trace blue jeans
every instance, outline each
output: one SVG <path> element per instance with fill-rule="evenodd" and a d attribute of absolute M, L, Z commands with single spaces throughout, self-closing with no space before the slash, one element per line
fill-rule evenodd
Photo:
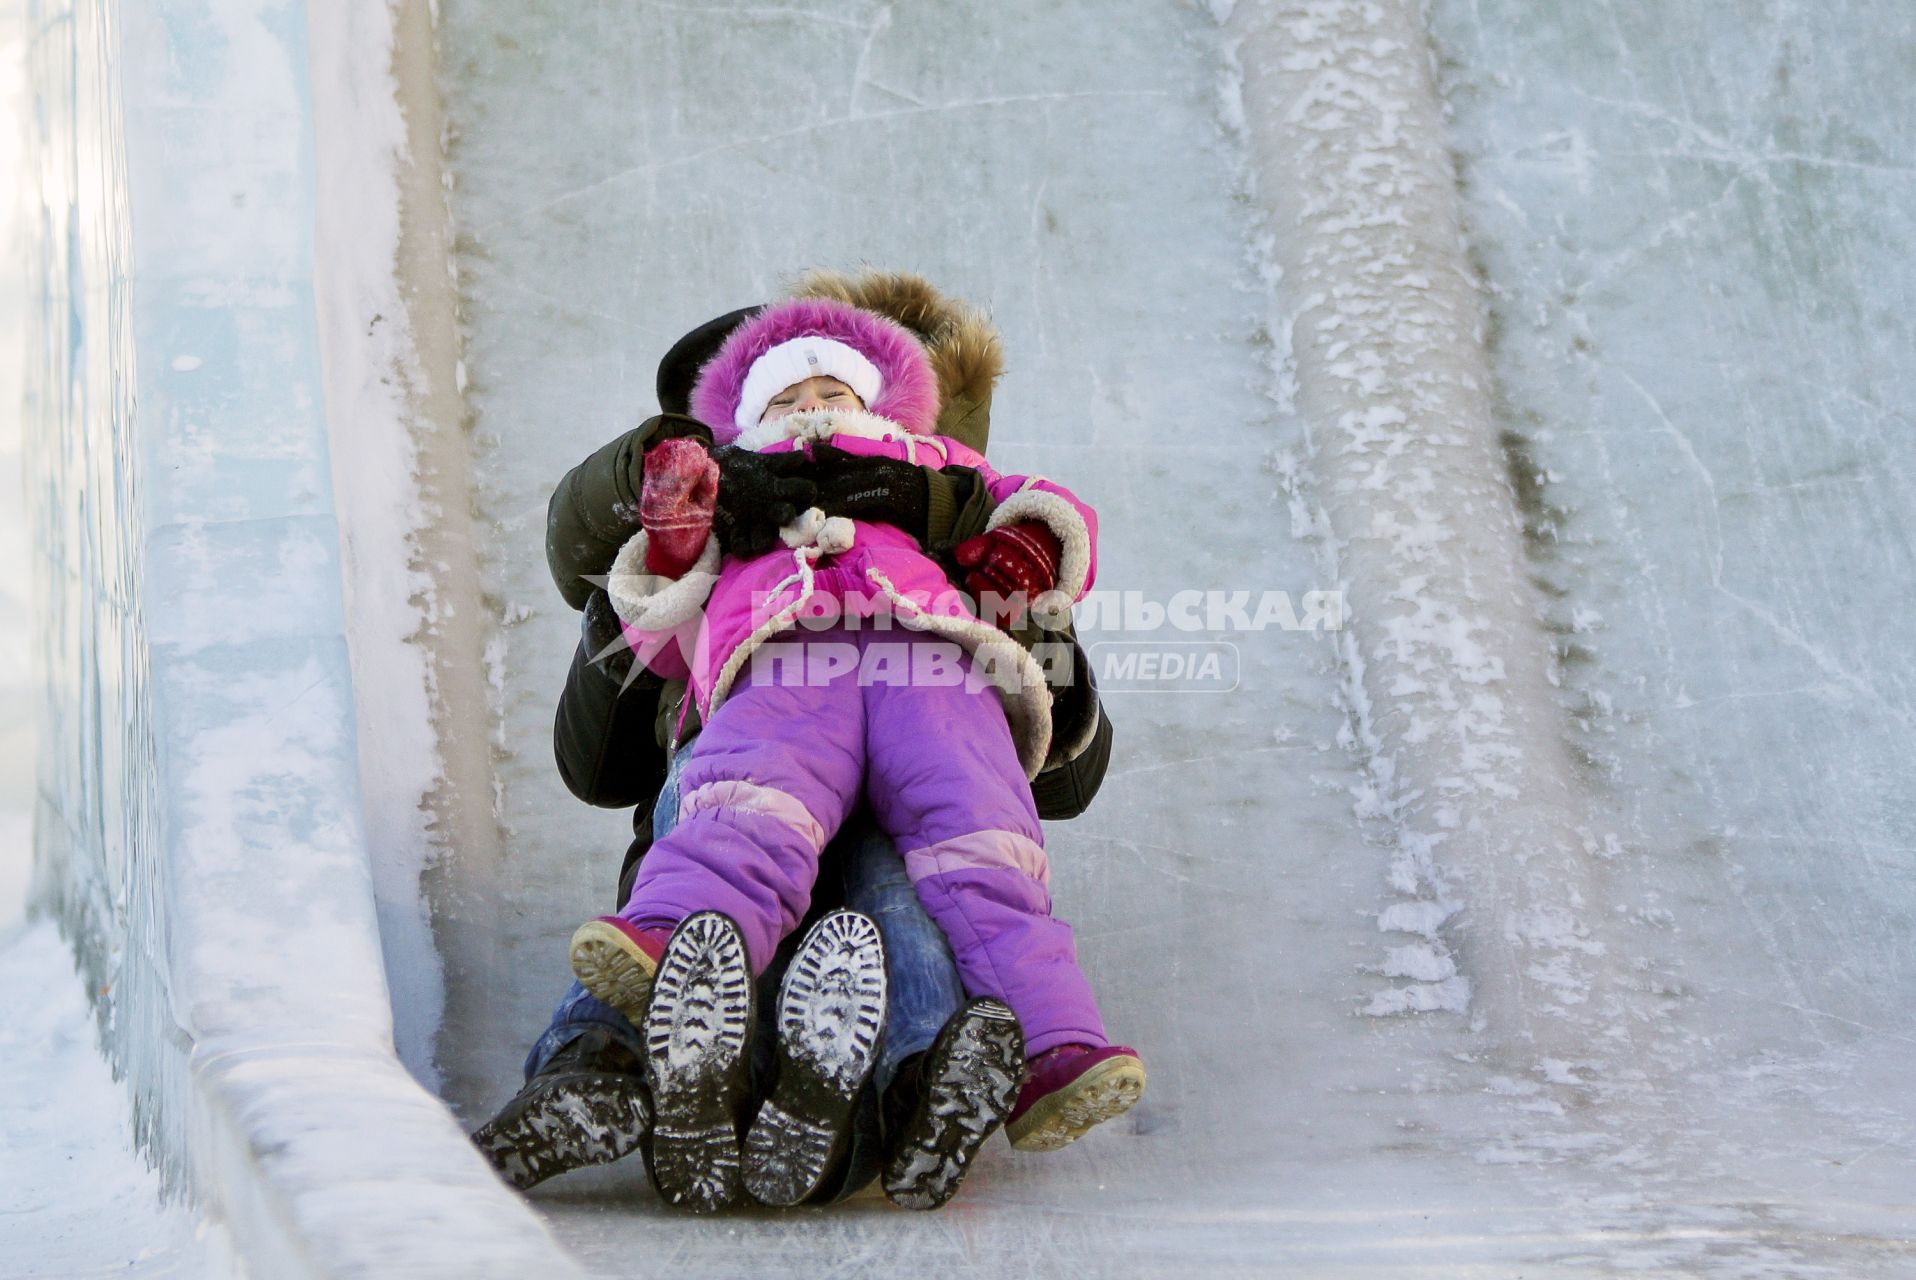
<path fill-rule="evenodd" d="M 601 1027 L 637 1057 L 644 1057 L 643 1041 L 637 1029 L 617 1010 L 594 997 L 576 979 L 569 987 L 554 1012 L 547 1028 L 535 1042 L 528 1054 L 523 1069 L 528 1082 L 563 1047 L 592 1027 Z M 679 799 L 679 781 L 688 753 L 680 750 L 672 759 L 653 810 L 654 839 L 660 838 L 676 823 Z"/>
<path fill-rule="evenodd" d="M 886 948 L 889 992 L 885 1033 L 872 1081 L 859 1105 L 851 1159 L 837 1194 L 847 1194 L 875 1174 L 877 1163 L 877 1100 L 906 1059 L 929 1048 L 940 1030 L 966 999 L 948 941 L 922 908 L 896 848 L 861 805 L 824 850 L 813 915 L 833 907 L 831 888 L 842 887 L 842 904 L 873 918 Z M 637 1056 L 643 1057 L 643 1042 L 637 1029 L 617 1010 L 595 998 L 575 980 L 558 1005 L 549 1024 L 528 1054 L 523 1068 L 528 1081 L 561 1048 L 591 1027 L 600 1027 Z M 760 980 L 756 1073 L 762 1086 L 770 1065 L 777 986 L 802 929 L 796 930 Z M 672 759 L 654 810 L 654 836 L 659 839 L 677 823 L 680 776 L 689 753 L 681 750 Z"/>
<path fill-rule="evenodd" d="M 967 999 L 947 938 L 924 910 L 893 841 L 879 829 L 867 809 L 860 808 L 850 818 L 834 842 L 842 853 L 843 904 L 874 919 L 886 949 L 889 996 L 885 1032 L 872 1078 L 879 1094 L 889 1087 L 900 1065 L 911 1056 L 928 1050 L 947 1021 Z"/>

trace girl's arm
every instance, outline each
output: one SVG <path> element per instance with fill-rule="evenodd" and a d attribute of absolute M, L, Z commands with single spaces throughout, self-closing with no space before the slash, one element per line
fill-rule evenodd
<path fill-rule="evenodd" d="M 549 570 L 563 598 L 575 610 L 583 609 L 594 588 L 591 579 L 608 573 L 621 547 L 640 528 L 639 511 L 645 452 L 664 440 L 686 436 L 710 439 L 710 431 L 692 418 L 661 413 L 608 443 L 566 474 L 549 501 L 546 549 Z"/>
<path fill-rule="evenodd" d="M 1082 599 L 1095 582 L 1096 564 L 1097 520 L 1095 510 L 1066 488 L 1040 475 L 1001 475 L 980 457 L 973 464 L 985 478 L 986 486 L 997 507 L 986 524 L 987 531 L 1026 521 L 1035 521 L 1047 527 L 1062 547 L 1057 587 L 1073 604 Z"/>
<path fill-rule="evenodd" d="M 607 594 L 622 625 L 623 635 L 637 662 L 663 679 L 686 679 L 690 675 L 688 656 L 695 644 L 703 610 L 719 575 L 720 553 L 717 537 L 709 534 L 691 566 L 676 578 L 649 572 L 646 565 L 649 534 L 641 527 L 619 551 L 605 579 Z"/>

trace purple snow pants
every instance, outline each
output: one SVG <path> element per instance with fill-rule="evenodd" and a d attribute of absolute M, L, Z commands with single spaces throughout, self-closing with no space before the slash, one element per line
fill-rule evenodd
<path fill-rule="evenodd" d="M 646 853 L 623 917 L 644 928 L 669 928 L 699 909 L 719 910 L 738 922 L 755 969 L 761 972 L 809 904 L 821 851 L 865 791 L 878 824 L 897 844 L 921 902 L 949 940 L 968 994 L 1002 998 L 1020 1018 L 1030 1056 L 1062 1043 L 1107 1044 L 1090 986 L 1077 964 L 1070 927 L 1049 915 L 1048 870 L 1034 804 L 995 690 L 964 675 L 970 669 L 956 645 L 923 633 L 869 626 L 794 632 L 766 643 L 748 662 L 731 692 L 693 743 L 682 775 L 679 824 Z"/>

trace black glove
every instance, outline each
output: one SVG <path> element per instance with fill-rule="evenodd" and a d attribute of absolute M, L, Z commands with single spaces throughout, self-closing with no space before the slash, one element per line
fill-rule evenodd
<path fill-rule="evenodd" d="M 763 454 L 729 446 L 714 450 L 713 456 L 721 469 L 713 527 L 722 553 L 747 557 L 761 554 L 777 543 L 780 529 L 817 502 L 817 485 L 803 474 L 811 464 L 802 452 Z"/>
<path fill-rule="evenodd" d="M 855 454 L 821 442 L 813 447 L 810 474 L 818 489 L 813 503 L 830 516 L 842 516 L 890 525 L 910 533 L 923 544 L 927 537 L 928 487 L 927 468 L 893 458 Z"/>

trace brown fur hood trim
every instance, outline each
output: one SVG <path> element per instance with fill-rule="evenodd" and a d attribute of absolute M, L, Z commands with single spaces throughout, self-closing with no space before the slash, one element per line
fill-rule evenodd
<path fill-rule="evenodd" d="M 961 396 L 988 405 L 993 387 L 1003 370 L 1003 351 L 1000 336 L 982 309 L 943 294 L 920 275 L 867 268 L 855 273 L 818 269 L 804 273 L 791 288 L 789 296 L 829 298 L 887 316 L 923 337 L 939 386 L 942 403 L 948 405 Z"/>

